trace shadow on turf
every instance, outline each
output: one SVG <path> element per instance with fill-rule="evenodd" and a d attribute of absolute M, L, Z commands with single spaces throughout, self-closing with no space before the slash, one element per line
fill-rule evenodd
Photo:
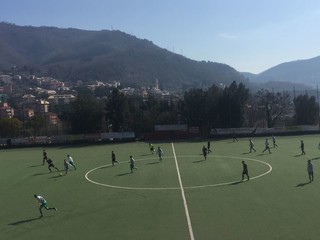
<path fill-rule="evenodd" d="M 299 157 L 303 155 L 304 154 L 299 154 L 297 155 L 292 156 L 294 157 Z"/>
<path fill-rule="evenodd" d="M 206 161 L 204 160 L 196 160 L 198 161 L 193 161 L 193 163 L 200 163 Z"/>
<path fill-rule="evenodd" d="M 306 183 L 301 183 L 296 185 L 296 187 L 303 187 L 311 183 L 312 182 L 304 182 Z"/>
<path fill-rule="evenodd" d="M 127 173 L 118 174 L 117 176 L 123 176 L 127 175 L 132 174 L 131 172 L 127 172 Z"/>
<path fill-rule="evenodd" d="M 66 175 L 55 175 L 57 176 L 53 176 L 48 179 L 51 179 L 59 178 Z"/>
<path fill-rule="evenodd" d="M 43 175 L 50 174 L 50 172 L 45 172 L 47 173 L 36 173 L 31 176 L 38 176 Z"/>
<path fill-rule="evenodd" d="M 159 161 L 155 162 L 146 163 L 145 165 L 149 165 L 158 164 L 161 162 Z"/>
<path fill-rule="evenodd" d="M 234 182 L 229 184 L 230 186 L 235 185 L 236 185 L 246 182 L 246 181 L 239 180 L 241 181 Z"/>
<path fill-rule="evenodd" d="M 101 167 L 97 170 L 107 169 L 105 168 L 111 168 L 115 166 L 112 165 L 108 165 L 108 166 Z"/>
<path fill-rule="evenodd" d="M 154 154 L 150 153 L 148 154 L 142 154 L 139 156 L 149 156 Z"/>
<path fill-rule="evenodd" d="M 15 222 L 7 224 L 10 225 L 16 226 L 17 225 L 26 223 L 30 222 L 41 219 L 38 217 L 37 218 L 33 218 L 22 220 Z"/>
<path fill-rule="evenodd" d="M 40 165 L 34 165 L 27 167 L 30 168 L 43 166 L 43 164 L 38 164 Z"/>

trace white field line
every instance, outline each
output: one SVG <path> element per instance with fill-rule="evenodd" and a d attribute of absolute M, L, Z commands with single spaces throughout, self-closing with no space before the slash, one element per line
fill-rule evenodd
<path fill-rule="evenodd" d="M 195 239 L 194 236 L 191 221 L 190 216 L 186 199 L 184 191 L 184 188 L 182 182 L 180 173 L 177 159 L 174 146 L 172 142 L 172 149 L 175 161 L 177 173 L 182 197 L 185 210 L 185 212 L 187 220 L 190 237 L 191 240 L 193 240 Z"/>
<path fill-rule="evenodd" d="M 108 184 L 97 182 L 89 178 L 89 175 L 93 172 L 99 169 L 101 169 L 105 167 L 111 167 L 111 163 L 106 165 L 100 166 L 92 169 L 88 171 L 85 175 L 86 180 L 96 185 L 106 187 L 122 189 L 131 190 L 180 190 L 180 187 L 133 187 L 119 186 Z M 240 157 L 228 156 L 214 156 L 213 158 L 217 157 L 222 158 L 240 159 L 245 160 L 253 161 L 261 163 L 267 165 L 269 168 L 267 172 L 261 174 L 256 176 L 250 177 L 251 180 L 259 178 L 264 176 L 268 174 L 272 171 L 272 166 L 269 164 L 260 160 L 249 158 Z M 236 180 L 234 181 L 212 184 L 193 186 L 185 186 L 184 189 L 196 189 L 201 188 L 216 187 L 229 185 L 240 182 L 238 181 L 240 180 Z M 186 156 L 178 156 L 184 158 L 199 157 L 196 155 L 191 155 Z M 139 159 L 135 161 L 139 161 L 152 160 L 157 158 L 147 158 L 145 159 Z M 128 163 L 126 162 L 120 162 L 119 164 Z M 166 158 L 170 158 L 168 157 L 163 157 Z"/>

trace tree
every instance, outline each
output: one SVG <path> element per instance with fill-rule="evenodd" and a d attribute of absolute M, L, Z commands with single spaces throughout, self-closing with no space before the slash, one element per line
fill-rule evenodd
<path fill-rule="evenodd" d="M 184 94 L 183 114 L 186 121 L 189 125 L 202 127 L 206 122 L 207 121 L 206 116 L 206 100 L 207 94 L 201 89 L 192 89 Z"/>
<path fill-rule="evenodd" d="M 18 136 L 23 124 L 21 121 L 16 118 L 0 118 L 0 136 L 4 138 L 9 137 L 14 137 Z"/>
<path fill-rule="evenodd" d="M 241 127 L 244 121 L 244 109 L 246 104 L 249 97 L 249 91 L 244 84 L 240 83 L 239 86 L 234 82 L 228 87 L 224 87 L 222 95 L 220 99 L 220 108 L 219 112 L 220 118 L 220 127 Z"/>
<path fill-rule="evenodd" d="M 300 125 L 313 125 L 318 123 L 319 117 L 319 107 L 314 96 L 309 97 L 306 93 L 305 95 L 300 95 L 295 98 L 294 101 L 295 112 L 294 119 L 295 124 Z"/>
<path fill-rule="evenodd" d="M 45 126 L 45 118 L 43 116 L 39 115 L 36 115 L 30 118 L 26 121 L 25 126 L 32 129 L 33 136 L 37 136 L 40 135 L 41 132 L 43 127 Z"/>
<path fill-rule="evenodd" d="M 103 106 L 102 102 L 98 102 L 92 95 L 88 94 L 78 95 L 77 99 L 71 103 L 70 110 L 65 117 L 69 121 L 71 128 L 71 132 L 79 134 L 80 133 L 96 133 L 101 131 L 102 125 L 103 110 Z"/>
<path fill-rule="evenodd" d="M 270 128 L 275 127 L 276 125 L 285 115 L 289 110 L 290 102 L 290 98 L 289 93 L 285 91 L 281 93 L 277 92 L 276 94 L 265 89 L 261 89 L 256 95 L 258 105 L 263 107 L 264 109 L 264 117 L 267 123 L 267 127 Z"/>
<path fill-rule="evenodd" d="M 132 116 L 128 116 L 128 111 L 127 102 L 125 97 L 118 89 L 114 88 L 112 91 L 111 95 L 107 102 L 106 109 L 106 117 L 107 121 L 111 126 L 113 131 L 119 131 L 125 128 L 124 124 L 126 118 L 130 117 Z"/>
<path fill-rule="evenodd" d="M 220 123 L 219 106 L 221 98 L 222 93 L 222 89 L 215 85 L 213 85 L 208 89 L 206 99 L 206 108 L 205 106 L 206 112 L 208 129 L 219 127 Z"/>

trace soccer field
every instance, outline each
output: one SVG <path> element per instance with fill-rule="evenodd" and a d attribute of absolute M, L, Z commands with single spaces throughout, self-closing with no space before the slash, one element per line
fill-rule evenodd
<path fill-rule="evenodd" d="M 45 147 L 47 154 L 59 169 L 63 170 L 63 161 L 69 153 L 75 161 L 78 170 L 71 169 L 66 176 L 60 176 L 54 168 L 51 174 L 46 165 L 42 165 L 42 148 L 1 149 L 0 154 L 0 186 L 1 192 L 0 239 L 64 239 L 68 240 L 83 239 L 154 239 L 181 240 L 192 239 L 201 240 L 224 239 L 246 240 L 269 239 L 286 239 L 295 240 L 320 238 L 320 229 L 318 225 L 320 218 L 320 201 L 318 171 L 320 164 L 319 135 L 306 135 L 294 137 L 277 137 L 278 148 L 273 148 L 270 137 L 271 154 L 263 151 L 265 138 L 253 138 L 257 152 L 249 153 L 249 138 L 243 138 L 236 142 L 230 140 L 211 140 L 211 152 L 205 161 L 201 150 L 206 141 L 153 143 L 155 147 L 161 146 L 164 153 L 163 161 L 159 161 L 158 156 L 150 152 L 148 143 L 139 142 L 85 146 Z M 56 207 L 59 211 L 47 211 L 43 209 L 44 218 L 39 218 L 38 204 L 33 194 L 39 194 L 47 200 L 49 207 Z M 307 159 L 311 159 L 315 170 L 315 181 L 309 184 L 307 169 Z M 241 181 L 242 160 L 248 165 L 250 181 Z M 137 169 L 131 174 L 129 159 L 130 154 L 135 158 Z M 120 163 L 112 167 L 111 156 L 112 149 Z M 301 155 L 300 139 L 304 140 L 306 155 Z"/>

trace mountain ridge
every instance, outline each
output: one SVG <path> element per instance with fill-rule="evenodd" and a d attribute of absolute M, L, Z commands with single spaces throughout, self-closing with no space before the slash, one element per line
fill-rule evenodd
<path fill-rule="evenodd" d="M 281 63 L 264 71 L 259 74 L 243 73 L 244 76 L 253 81 L 261 83 L 272 82 L 288 82 L 307 85 L 314 87 L 320 82 L 320 55 L 309 59 L 297 60 Z"/>
<path fill-rule="evenodd" d="M 249 81 L 233 68 L 225 64 L 219 63 L 192 60 L 154 45 L 151 41 L 133 36 L 120 31 L 103 30 L 99 31 L 93 31 L 70 28 L 20 26 L 12 24 L 0 23 L 0 49 L 3 53 L 0 57 L 0 68 L 7 68 L 14 65 L 25 66 L 39 69 L 54 77 L 62 79 L 89 81 L 93 80 L 106 81 L 119 81 L 125 85 L 132 86 L 147 86 L 154 85 L 155 79 L 159 80 L 160 86 L 166 89 L 178 89 L 184 90 L 191 87 L 208 86 L 222 83 L 227 85 L 234 81 L 249 84 Z"/>

